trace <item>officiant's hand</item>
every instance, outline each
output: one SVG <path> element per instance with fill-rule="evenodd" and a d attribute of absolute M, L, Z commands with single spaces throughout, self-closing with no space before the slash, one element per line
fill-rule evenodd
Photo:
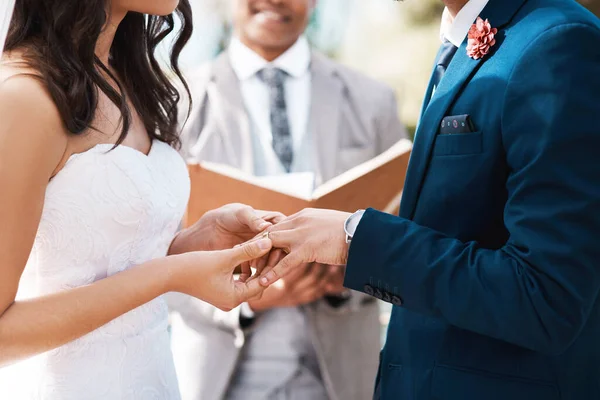
<path fill-rule="evenodd" d="M 268 239 L 262 239 L 226 250 L 189 252 L 169 257 L 172 261 L 169 266 L 166 291 L 173 291 L 190 295 L 213 305 L 224 311 L 229 311 L 246 301 L 261 295 L 265 288 L 257 279 L 244 282 L 236 278 L 234 273 L 237 266 L 254 259 L 260 258 L 268 254 L 272 247 L 272 242 Z"/>
<path fill-rule="evenodd" d="M 268 228 L 269 236 L 273 243 L 273 247 L 284 249 L 288 254 L 283 258 L 272 268 L 268 267 L 264 270 L 260 279 L 260 283 L 267 286 L 275 282 L 304 264 L 314 262 L 331 265 L 346 265 L 348 253 L 348 246 L 345 239 L 344 223 L 351 214 L 332 210 L 314 209 L 305 209 Z"/>
<path fill-rule="evenodd" d="M 181 231 L 176 237 L 170 247 L 169 254 L 179 254 L 191 251 L 210 251 L 228 249 L 247 241 L 274 224 L 286 218 L 282 213 L 256 210 L 249 206 L 241 204 L 230 204 L 220 208 L 209 211 L 192 226 Z"/>

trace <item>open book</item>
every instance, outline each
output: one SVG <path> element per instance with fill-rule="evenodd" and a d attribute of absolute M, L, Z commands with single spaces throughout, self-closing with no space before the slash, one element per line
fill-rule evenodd
<path fill-rule="evenodd" d="M 205 162 L 189 165 L 191 184 L 191 196 L 184 224 L 188 226 L 198 220 L 205 212 L 230 203 L 244 203 L 261 210 L 278 211 L 286 215 L 291 215 L 305 208 L 324 208 L 350 212 L 369 207 L 392 213 L 397 211 L 405 179 L 412 143 L 408 140 L 401 140 L 385 152 L 374 158 L 349 170 L 317 187 L 314 191 L 299 190 L 278 183 L 276 179 L 270 180 L 250 175 L 229 166 Z M 292 182 L 292 186 L 305 186 L 307 177 L 298 174 L 298 182 Z"/>

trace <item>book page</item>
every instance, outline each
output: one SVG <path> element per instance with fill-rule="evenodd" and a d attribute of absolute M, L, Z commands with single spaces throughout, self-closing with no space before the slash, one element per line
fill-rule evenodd
<path fill-rule="evenodd" d="M 258 180 L 266 186 L 272 188 L 276 189 L 276 190 L 299 198 L 308 199 L 312 198 L 315 185 L 315 174 L 311 172 L 300 172 L 298 173 L 292 173 L 277 175 L 257 177 Z"/>
<path fill-rule="evenodd" d="M 279 211 L 286 215 L 290 215 L 308 207 L 326 208 L 353 212 L 360 208 L 372 207 L 386 212 L 397 207 L 403 186 L 412 145 L 410 141 L 402 141 L 383 154 L 335 178 L 313 191 L 315 177 L 314 173 L 304 173 L 263 177 L 256 177 L 230 166 L 207 162 L 189 165 L 191 188 L 190 200 L 185 220 L 186 226 L 194 222 L 206 212 L 230 203 L 245 203 L 257 209 Z"/>
<path fill-rule="evenodd" d="M 344 186 L 357 179 L 379 168 L 397 158 L 404 155 L 410 154 L 412 147 L 412 142 L 407 139 L 402 139 L 386 151 L 370 160 L 355 167 L 326 182 L 320 186 L 313 192 L 312 197 L 313 199 L 317 199 Z"/>
<path fill-rule="evenodd" d="M 243 182 L 259 187 L 297 198 L 306 201 L 311 201 L 314 185 L 315 177 L 313 173 L 297 173 L 260 177 L 255 176 L 231 166 L 223 164 L 208 162 L 203 162 L 200 164 L 202 169 L 209 171 Z"/>

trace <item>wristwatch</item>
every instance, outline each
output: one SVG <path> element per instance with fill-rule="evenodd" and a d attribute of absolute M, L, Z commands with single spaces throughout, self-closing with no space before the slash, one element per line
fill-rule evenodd
<path fill-rule="evenodd" d="M 366 210 L 359 210 L 347 218 L 344 225 L 344 229 L 346 236 L 346 243 L 350 243 L 361 220 Z"/>

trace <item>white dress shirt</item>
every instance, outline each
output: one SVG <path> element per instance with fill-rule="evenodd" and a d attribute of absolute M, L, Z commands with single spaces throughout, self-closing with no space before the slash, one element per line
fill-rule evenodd
<path fill-rule="evenodd" d="M 228 50 L 233 70 L 240 81 L 241 94 L 250 119 L 253 141 L 254 167 L 254 175 L 259 176 L 280 175 L 286 172 L 272 146 L 273 139 L 270 118 L 269 88 L 256 74 L 264 68 L 274 67 L 283 70 L 287 75 L 284 85 L 289 126 L 293 142 L 294 160 L 291 167 L 291 172 L 314 172 L 313 155 L 308 127 L 311 101 L 311 79 L 310 68 L 311 54 L 308 42 L 305 37 L 301 37 L 295 44 L 279 57 L 271 62 L 265 60 L 246 46 L 237 38 L 233 39 Z"/>
<path fill-rule="evenodd" d="M 452 16 L 447 8 L 444 11 L 441 24 L 441 40 L 446 39 L 457 47 L 460 47 L 466 38 L 471 27 L 488 3 L 490 0 L 469 0 L 454 18 Z"/>
<path fill-rule="evenodd" d="M 314 163 L 311 139 L 309 132 L 309 114 L 311 103 L 311 76 L 310 71 L 311 53 L 307 40 L 302 36 L 293 46 L 270 64 L 235 37 L 228 49 L 232 67 L 239 81 L 243 101 L 250 121 L 254 163 L 254 175 L 282 183 L 288 179 L 296 186 L 302 181 L 311 193 L 314 188 Z M 328 398 L 321 377 L 316 354 L 310 338 L 310 333 L 304 313 L 299 307 L 269 309 L 256 317 L 251 334 L 246 339 L 246 344 L 226 396 L 226 400 L 250 400 L 277 399 L 294 400 L 307 399 L 322 400 Z M 274 67 L 283 70 L 287 75 L 284 85 L 288 120 L 293 141 L 294 158 L 291 168 L 291 173 L 287 174 L 272 146 L 273 139 L 270 118 L 269 87 L 256 75 L 261 69 Z M 241 309 L 242 316 L 253 317 L 253 312 L 245 302 Z M 306 179 L 306 174 L 312 174 L 312 179 Z M 300 188 L 303 193 L 307 188 Z"/>
<path fill-rule="evenodd" d="M 471 27 L 490 0 L 470 0 L 459 12 L 454 19 L 447 8 L 443 12 L 440 31 L 440 39 L 442 42 L 446 39 L 459 48 L 466 38 Z M 356 229 L 363 215 L 357 215 L 352 226 L 348 232 L 352 237 Z M 435 93 L 435 87 L 432 95 Z"/>

